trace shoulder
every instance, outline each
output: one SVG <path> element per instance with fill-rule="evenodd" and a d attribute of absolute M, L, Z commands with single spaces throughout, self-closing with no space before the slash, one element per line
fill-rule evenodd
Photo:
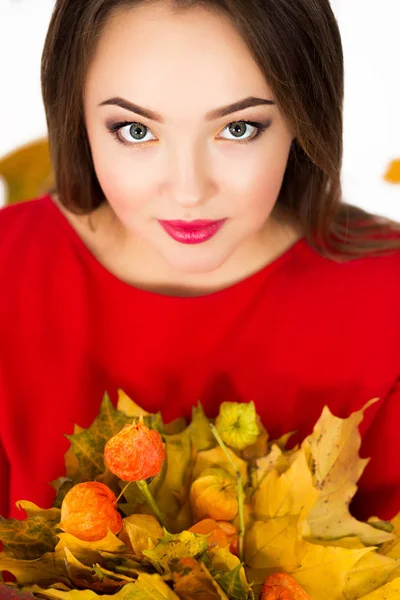
<path fill-rule="evenodd" d="M 64 236 L 60 234 L 62 230 L 61 222 L 52 199 L 48 194 L 41 197 L 13 205 L 0 208 L 0 290 L 16 290 L 36 276 L 39 285 L 45 274 L 52 256 L 59 255 L 62 247 Z M 3 300 L 5 295 L 0 293 Z"/>
<path fill-rule="evenodd" d="M 314 249 L 307 245 L 306 251 L 294 267 L 298 269 L 294 274 L 300 296 L 311 302 L 318 302 L 334 311 L 340 311 L 344 308 L 354 314 L 385 315 L 400 315 L 400 248 L 388 251 L 381 255 L 369 256 L 343 261 L 337 261 L 321 256 Z"/>
<path fill-rule="evenodd" d="M 51 220 L 54 215 L 52 208 L 52 198 L 47 195 L 39 198 L 4 207 L 0 209 L 0 254 L 3 263 L 10 253 L 14 254 L 17 250 L 29 245 L 34 238 L 38 239 Z"/>
<path fill-rule="evenodd" d="M 399 239 L 399 248 L 388 250 L 378 255 L 366 255 L 361 257 L 349 259 L 333 259 L 322 255 L 305 241 L 292 266 L 293 282 L 296 282 L 296 287 L 301 287 L 301 293 L 320 294 L 331 295 L 336 298 L 342 297 L 344 303 L 352 298 L 364 302 L 380 297 L 383 301 L 388 300 L 388 296 L 396 297 L 396 302 L 400 302 L 400 236 Z"/>

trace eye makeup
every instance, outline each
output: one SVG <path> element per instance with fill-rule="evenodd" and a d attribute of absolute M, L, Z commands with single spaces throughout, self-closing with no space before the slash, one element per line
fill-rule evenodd
<path fill-rule="evenodd" d="M 242 119 L 238 119 L 227 124 L 221 131 L 222 132 L 233 124 L 240 123 L 254 127 L 256 131 L 255 135 L 246 139 L 234 138 L 226 139 L 228 138 L 217 138 L 230 142 L 236 142 L 240 144 L 246 144 L 250 143 L 261 136 L 265 130 L 269 128 L 273 120 L 269 119 L 262 121 L 251 121 Z M 152 131 L 145 125 L 137 121 L 123 121 L 119 122 L 107 122 L 106 126 L 108 130 L 118 142 L 125 146 L 138 146 L 155 140 L 147 140 L 144 142 L 138 140 L 130 142 L 124 138 L 121 137 L 120 131 L 125 127 L 136 125 L 142 127 L 148 131 Z"/>

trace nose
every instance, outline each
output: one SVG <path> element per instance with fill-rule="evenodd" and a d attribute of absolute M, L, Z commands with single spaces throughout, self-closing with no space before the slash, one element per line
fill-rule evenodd
<path fill-rule="evenodd" d="M 176 204 L 183 208 L 192 208 L 203 203 L 212 195 L 215 185 L 212 179 L 205 151 L 200 148 L 196 148 L 184 146 L 170 154 L 169 169 L 169 194 L 172 201 Z"/>

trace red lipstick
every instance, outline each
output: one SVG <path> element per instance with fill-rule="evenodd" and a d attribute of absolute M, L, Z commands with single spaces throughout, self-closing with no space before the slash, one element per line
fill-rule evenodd
<path fill-rule="evenodd" d="M 160 220 L 159 222 L 167 233 L 175 240 L 181 243 L 190 244 L 196 244 L 205 242 L 216 234 L 227 219 L 223 219 L 218 221 L 205 220 L 185 221 L 172 221 Z"/>

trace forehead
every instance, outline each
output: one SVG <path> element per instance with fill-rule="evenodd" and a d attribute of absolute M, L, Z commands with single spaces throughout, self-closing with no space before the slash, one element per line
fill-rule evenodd
<path fill-rule="evenodd" d="M 163 113 L 172 115 L 179 96 L 179 106 L 185 105 L 185 113 L 192 105 L 194 114 L 252 95 L 273 98 L 262 72 L 246 44 L 227 17 L 198 7 L 175 13 L 162 3 L 150 5 L 142 5 L 133 9 L 118 11 L 110 17 L 101 35 L 89 69 L 86 84 L 86 95 L 89 101 L 100 102 L 110 96 L 119 96 L 157 110 L 162 103 Z"/>

